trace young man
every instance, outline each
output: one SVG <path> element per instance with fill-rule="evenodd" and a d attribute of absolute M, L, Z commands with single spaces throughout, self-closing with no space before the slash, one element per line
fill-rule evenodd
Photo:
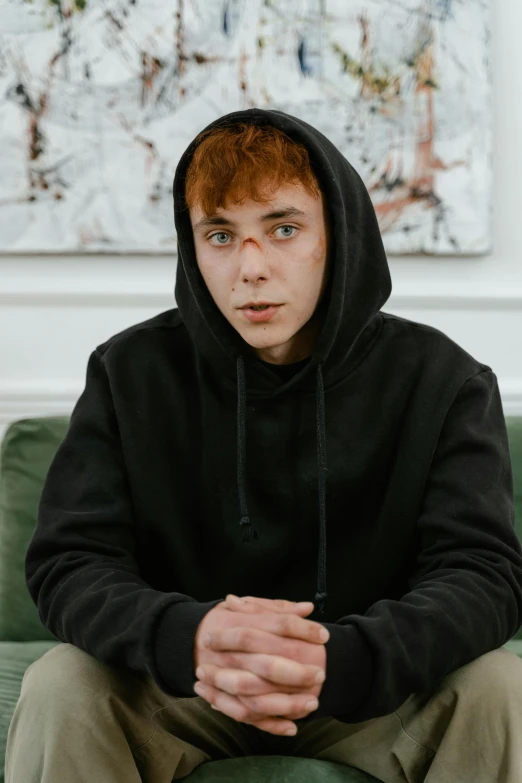
<path fill-rule="evenodd" d="M 62 643 L 33 664 L 25 679 L 8 744 L 8 780 L 37 781 L 27 765 L 22 726 L 31 719 L 33 742 L 39 736 L 37 683 L 60 665 L 60 699 L 98 726 L 101 712 L 105 736 L 119 737 L 101 751 L 95 740 L 83 756 L 103 781 L 130 780 L 134 763 L 154 783 L 181 778 L 206 760 L 269 750 L 357 765 L 387 781 L 513 783 L 522 779 L 522 755 L 517 749 L 522 683 L 522 662 L 502 646 L 522 624 L 522 552 L 514 530 L 512 474 L 503 411 L 495 373 L 437 329 L 380 311 L 391 293 L 390 274 L 371 200 L 357 173 L 327 138 L 305 122 L 280 111 L 249 109 L 218 118 L 193 140 L 179 161 L 174 181 L 175 224 L 178 238 L 177 307 L 111 337 L 89 356 L 85 389 L 72 414 L 69 431 L 49 470 L 26 563 L 27 584 L 45 625 Z M 60 761 L 60 744 L 37 739 L 50 771 Z M 78 725 L 56 707 L 53 718 L 71 739 Z M 147 690 L 128 690 L 131 674 L 141 676 Z M 281 736 L 292 721 L 300 726 L 294 739 Z M 315 601 L 315 610 L 297 608 L 296 601 Z M 70 694 L 72 680 L 92 684 Z M 319 708 L 304 706 L 310 695 L 319 697 Z M 325 683 L 314 683 L 316 672 L 326 672 Z M 228 595 L 251 596 L 245 605 Z M 326 644 L 317 633 L 324 625 L 328 632 Z"/>

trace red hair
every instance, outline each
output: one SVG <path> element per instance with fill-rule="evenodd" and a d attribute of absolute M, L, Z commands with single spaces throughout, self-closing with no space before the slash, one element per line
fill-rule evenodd
<path fill-rule="evenodd" d="M 260 127 L 249 123 L 239 122 L 232 126 L 212 128 L 203 132 L 187 169 L 185 181 L 185 199 L 189 208 L 198 206 L 206 216 L 214 214 L 219 207 L 225 208 L 228 202 L 239 204 L 248 198 L 263 203 L 269 201 L 274 191 L 287 184 L 301 184 L 310 195 L 319 197 L 321 193 L 318 181 L 312 169 L 308 152 L 305 146 L 293 140 L 284 132 L 270 125 Z"/>

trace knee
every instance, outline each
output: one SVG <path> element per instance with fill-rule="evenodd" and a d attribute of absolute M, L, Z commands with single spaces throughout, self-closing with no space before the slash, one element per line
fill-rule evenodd
<path fill-rule="evenodd" d="M 90 698 L 104 686 L 109 673 L 105 665 L 81 649 L 69 643 L 60 643 L 49 650 L 26 669 L 22 682 L 21 691 L 21 699 L 45 699 L 46 709 L 54 701 L 59 702 L 61 706 L 69 700 L 77 702 L 83 698 Z"/>
<path fill-rule="evenodd" d="M 443 681 L 443 686 L 453 688 L 459 693 L 459 697 L 468 696 L 472 699 L 476 697 L 479 701 L 490 704 L 502 702 L 510 698 L 516 698 L 519 704 L 522 700 L 522 660 L 513 652 L 502 647 L 491 651 L 481 656 L 446 676 Z"/>

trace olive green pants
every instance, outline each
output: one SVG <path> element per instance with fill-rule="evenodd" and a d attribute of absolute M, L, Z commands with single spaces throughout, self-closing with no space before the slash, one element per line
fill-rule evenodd
<path fill-rule="evenodd" d="M 171 697 L 161 690 L 150 676 L 100 662 L 77 647 L 66 643 L 57 645 L 27 668 L 9 730 L 6 749 L 6 783 L 91 783 L 96 780 L 105 783 L 167 783 L 187 777 L 200 763 L 248 755 L 289 755 L 332 761 L 360 768 L 389 783 L 522 783 L 522 660 L 505 648 L 494 650 L 447 675 L 431 693 L 413 694 L 393 713 L 363 722 L 348 724 L 326 717 L 300 725 L 296 737 L 278 737 L 214 711 L 201 697 Z"/>

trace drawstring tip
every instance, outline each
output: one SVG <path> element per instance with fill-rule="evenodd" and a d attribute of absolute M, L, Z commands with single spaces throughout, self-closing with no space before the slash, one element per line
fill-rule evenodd
<path fill-rule="evenodd" d="M 315 601 L 318 602 L 318 611 L 322 614 L 324 614 L 324 605 L 327 594 L 326 592 L 322 593 L 318 591 L 315 595 Z"/>
<path fill-rule="evenodd" d="M 245 533 L 243 537 L 243 542 L 249 542 L 253 539 L 258 539 L 259 535 L 257 530 L 250 521 L 249 516 L 241 517 L 240 525 L 245 526 Z"/>

